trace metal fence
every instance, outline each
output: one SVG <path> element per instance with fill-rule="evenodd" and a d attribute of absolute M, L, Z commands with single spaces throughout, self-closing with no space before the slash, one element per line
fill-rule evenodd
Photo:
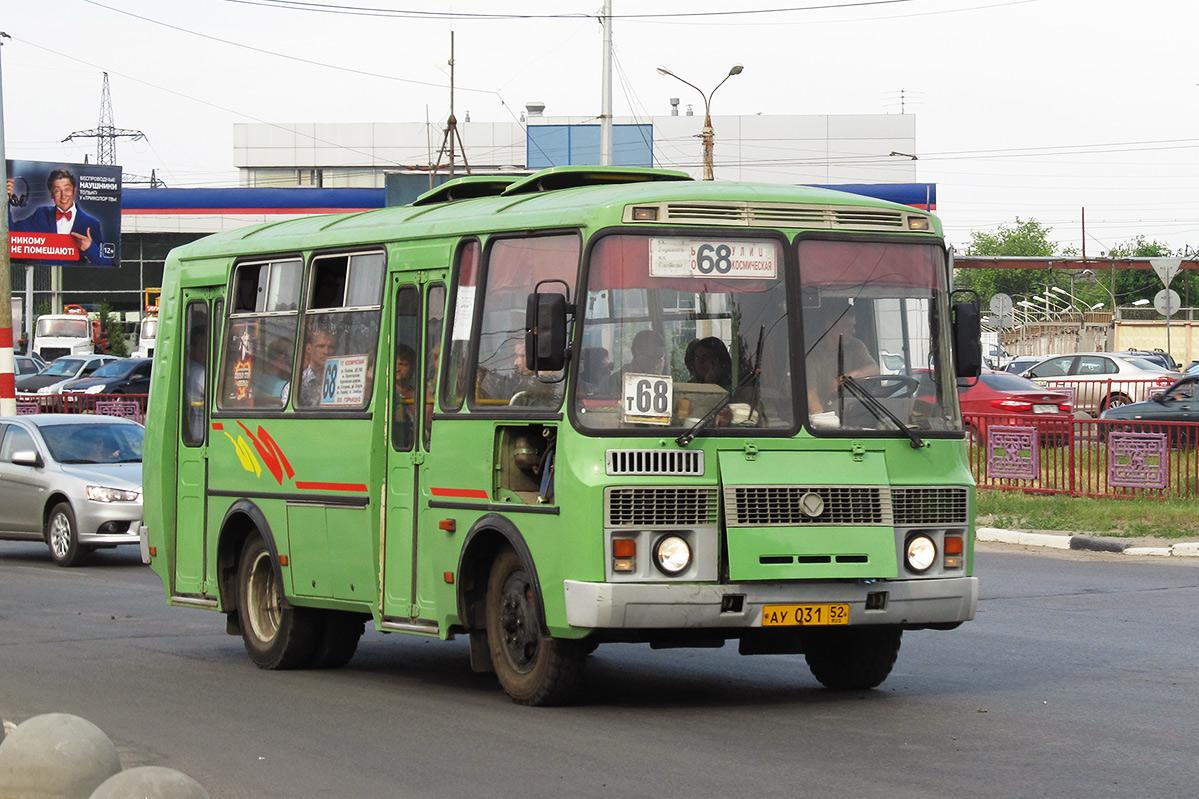
<path fill-rule="evenodd" d="M 969 445 L 970 464 L 979 487 L 983 488 L 1088 497 L 1152 497 L 1190 499 L 1199 498 L 1199 422 L 1129 422 L 1125 420 L 1072 419 L 1068 420 L 1038 420 L 1014 425 L 1008 415 L 968 415 L 964 420 L 978 431 Z"/>
<path fill-rule="evenodd" d="M 148 394 L 51 394 L 34 396 L 26 395 L 17 397 L 17 411 L 18 415 L 44 413 L 85 413 L 118 416 L 131 419 L 143 425 Z"/>

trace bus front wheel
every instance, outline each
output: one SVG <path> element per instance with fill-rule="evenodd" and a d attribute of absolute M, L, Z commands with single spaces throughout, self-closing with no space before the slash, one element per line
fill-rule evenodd
<path fill-rule="evenodd" d="M 541 631 L 537 594 L 531 578 L 518 555 L 509 549 L 500 553 L 491 568 L 486 597 L 485 616 L 490 657 L 501 686 L 516 704 L 538 706 L 560 704 L 571 699 L 580 686 L 586 654 L 579 642 L 545 636 Z"/>
<path fill-rule="evenodd" d="M 264 669 L 290 669 L 305 667 L 312 658 L 317 644 L 318 627 L 315 615 L 309 609 L 294 607 L 285 601 L 272 562 L 270 551 L 260 537 L 252 535 L 243 548 L 238 573 L 238 612 L 245 649 L 255 664 Z"/>
<path fill-rule="evenodd" d="M 900 648 L 902 629 L 887 627 L 814 630 L 803 637 L 805 657 L 813 676 L 826 687 L 835 690 L 864 690 L 876 687 L 884 681 L 892 670 Z"/>

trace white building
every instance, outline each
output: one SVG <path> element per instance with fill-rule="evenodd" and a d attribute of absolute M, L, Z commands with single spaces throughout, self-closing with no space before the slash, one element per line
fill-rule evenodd
<path fill-rule="evenodd" d="M 599 164 L 599 123 L 594 117 L 542 117 L 539 104 L 530 104 L 522 122 L 457 122 L 457 137 L 447 137 L 443 126 L 419 123 L 256 123 L 234 125 L 234 160 L 243 187 L 322 186 L 327 188 L 384 186 L 384 173 L 410 170 L 427 172 L 433 162 L 448 165 L 447 138 L 454 143 L 456 174 L 475 173 L 533 169 L 570 164 Z M 715 176 L 719 180 L 797 184 L 849 184 L 908 183 L 916 180 L 916 139 L 914 114 L 869 115 L 719 116 L 713 118 Z M 701 116 L 685 115 L 614 119 L 614 164 L 625 166 L 651 166 L 682 170 L 698 178 L 702 171 Z"/>

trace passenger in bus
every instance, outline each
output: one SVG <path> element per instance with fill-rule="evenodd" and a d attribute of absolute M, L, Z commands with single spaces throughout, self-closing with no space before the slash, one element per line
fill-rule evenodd
<path fill-rule="evenodd" d="M 274 338 L 267 347 L 263 360 L 262 367 L 257 373 L 254 394 L 256 406 L 281 407 L 285 405 L 290 391 L 291 361 L 291 343 L 285 338 Z"/>
<path fill-rule="evenodd" d="M 666 349 L 665 342 L 661 335 L 649 328 L 639 331 L 634 337 L 630 348 L 631 358 L 619 372 L 614 372 L 601 386 L 597 394 L 608 397 L 618 394 L 623 387 L 623 374 L 645 374 L 658 375 L 666 373 Z"/>
<path fill-rule="evenodd" d="M 611 376 L 613 369 L 613 362 L 607 349 L 603 347 L 589 347 L 583 349 L 580 370 L 580 389 L 587 395 L 593 394 Z"/>
<path fill-rule="evenodd" d="M 304 366 L 301 376 L 297 404 L 305 406 L 314 406 L 319 404 L 322 394 L 325 366 L 327 358 L 334 353 L 336 346 L 335 334 L 329 330 L 315 327 L 310 330 L 304 350 Z"/>
<path fill-rule="evenodd" d="M 397 449 L 408 449 L 413 441 L 415 389 L 413 385 L 413 374 L 416 360 L 415 351 L 407 344 L 399 344 L 396 349 L 394 376 L 393 409 L 394 440 Z"/>
<path fill-rule="evenodd" d="M 729 390 L 732 386 L 732 366 L 731 359 L 727 346 L 718 337 L 711 336 L 692 341 L 686 350 L 684 362 L 690 373 L 690 382 L 714 384 Z"/>
<path fill-rule="evenodd" d="M 503 400 L 513 405 L 534 406 L 545 406 L 557 404 L 560 390 L 560 384 L 542 381 L 536 373 L 528 367 L 526 359 L 526 346 L 524 340 L 517 340 L 514 345 L 514 353 L 511 370 L 493 371 L 482 370 L 479 377 L 481 397 L 494 400 Z"/>
<path fill-rule="evenodd" d="M 430 347 L 427 363 L 427 374 L 425 382 L 425 407 L 423 421 L 425 440 L 428 441 L 431 434 L 432 415 L 434 411 L 438 372 L 440 360 L 441 347 L 440 330 L 434 330 L 431 334 L 432 343 Z"/>
<path fill-rule="evenodd" d="M 859 377 L 879 374 L 879 368 L 865 344 L 854 336 L 856 321 L 854 307 L 841 305 L 822 308 L 813 313 L 814 329 L 810 329 L 807 345 L 806 366 L 809 413 L 814 414 L 823 413 L 834 409 L 837 396 L 844 376 Z M 843 362 L 843 372 L 838 373 L 838 364 Z"/>

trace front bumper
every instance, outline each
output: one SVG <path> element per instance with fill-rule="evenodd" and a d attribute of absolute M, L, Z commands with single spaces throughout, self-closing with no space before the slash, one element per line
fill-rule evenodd
<path fill-rule="evenodd" d="M 564 584 L 567 620 L 571 627 L 631 629 L 729 629 L 762 627 L 762 606 L 777 604 L 846 603 L 850 605 L 850 625 L 898 625 L 913 626 L 946 625 L 973 619 L 978 601 L 978 582 L 976 577 L 930 579 L 796 583 L 756 582 L 729 584 L 691 583 L 596 583 L 566 580 Z M 739 604 L 739 611 L 721 610 Z M 867 609 L 867 597 L 871 597 L 871 609 Z M 879 592 L 885 593 L 880 606 Z M 725 599 L 743 597 L 739 602 Z"/>
<path fill-rule="evenodd" d="M 91 546 L 104 546 L 128 544 L 137 544 L 139 540 L 138 529 L 142 520 L 142 502 L 119 502 L 105 503 L 88 501 L 80 504 L 76 511 L 76 519 L 79 531 L 78 537 L 80 544 Z"/>

